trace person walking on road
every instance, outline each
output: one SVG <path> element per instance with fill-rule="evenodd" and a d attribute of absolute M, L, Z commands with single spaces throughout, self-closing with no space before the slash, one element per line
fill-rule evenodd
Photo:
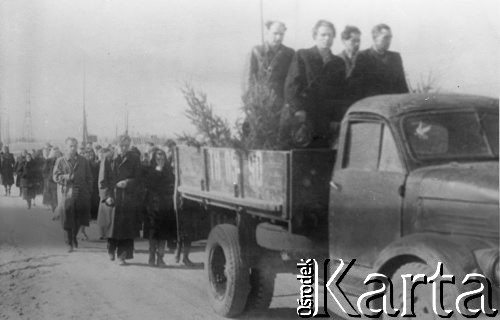
<path fill-rule="evenodd" d="M 5 196 L 10 196 L 11 192 L 11 188 L 14 183 L 14 176 L 15 160 L 13 154 L 9 152 L 9 147 L 5 145 L 4 152 L 0 160 L 0 173 L 1 181 L 5 189 Z"/>
<path fill-rule="evenodd" d="M 107 224 L 99 226 L 105 230 L 105 235 L 108 239 L 108 253 L 111 260 L 115 260 L 115 254 L 117 255 L 121 265 L 125 265 L 127 259 L 132 259 L 134 248 L 134 238 L 138 237 L 139 233 L 138 209 L 139 201 L 137 193 L 137 187 L 140 182 L 141 174 L 141 164 L 139 156 L 134 152 L 130 150 L 131 138 L 127 135 L 121 135 L 119 141 L 118 154 L 112 159 L 106 159 L 101 165 L 99 175 L 100 198 L 108 207 L 112 207 L 109 221 L 108 219 L 102 219 Z"/>
<path fill-rule="evenodd" d="M 177 228 L 173 200 L 175 178 L 172 167 L 167 160 L 166 153 L 160 149 L 156 149 L 153 153 L 151 159 L 151 164 L 145 176 L 146 198 L 146 206 L 149 229 L 149 265 L 165 266 L 164 258 L 166 241 L 175 242 Z"/>
<path fill-rule="evenodd" d="M 28 209 L 31 209 L 32 204 L 32 200 L 36 197 L 36 185 L 38 177 L 37 174 L 37 164 L 33 159 L 31 154 L 27 153 L 25 156 L 25 160 L 22 162 L 22 166 L 18 172 L 20 178 L 20 182 L 21 194 L 24 200 L 26 200 Z"/>
<path fill-rule="evenodd" d="M 88 220 L 90 215 L 90 193 L 92 185 L 92 177 L 90 167 L 87 159 L 77 154 L 78 143 L 75 138 L 67 138 L 65 142 L 66 148 L 66 155 L 57 159 L 55 165 L 53 173 L 53 179 L 58 185 L 58 205 L 57 209 L 60 215 L 62 226 L 65 232 L 65 241 L 69 248 L 68 251 L 71 252 L 78 247 L 77 235 L 81 225 L 88 224 Z"/>
<path fill-rule="evenodd" d="M 21 180 L 21 176 L 23 167 L 26 160 L 27 150 L 23 150 L 20 155 L 16 158 L 16 162 L 14 167 L 16 176 L 15 183 L 16 187 L 20 188 L 19 189 L 19 196 L 22 196 L 22 189 L 20 184 Z"/>
<path fill-rule="evenodd" d="M 62 155 L 57 148 L 51 148 L 45 160 L 43 168 L 44 187 L 43 194 L 43 204 L 49 207 L 54 213 L 57 206 L 57 185 L 53 179 L 53 171 L 55 164 L 56 160 Z"/>

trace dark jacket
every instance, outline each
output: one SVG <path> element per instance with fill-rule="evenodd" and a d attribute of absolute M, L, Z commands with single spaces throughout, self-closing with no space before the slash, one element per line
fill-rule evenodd
<path fill-rule="evenodd" d="M 285 80 L 292 60 L 294 55 L 294 50 L 281 44 L 276 50 L 271 50 L 268 45 L 259 45 L 252 48 L 250 60 L 249 85 L 251 85 L 256 81 L 263 81 L 268 84 L 268 87 L 274 91 L 278 100 L 282 102 L 284 99 L 284 90 Z"/>
<path fill-rule="evenodd" d="M 359 52 L 356 59 L 354 68 L 351 75 L 351 85 L 355 92 L 356 98 L 359 99 L 370 96 L 382 94 L 391 94 L 406 93 L 409 91 L 406 81 L 401 56 L 398 52 L 387 51 L 383 54 L 378 53 L 372 48 Z"/>
<path fill-rule="evenodd" d="M 35 188 L 38 181 L 37 163 L 33 159 L 31 160 L 22 162 L 22 166 L 18 172 L 19 177 L 20 175 L 20 187 L 23 188 Z"/>
<path fill-rule="evenodd" d="M 332 54 L 329 61 L 325 64 L 316 46 L 308 49 L 302 49 L 297 51 L 292 62 L 286 79 L 285 90 L 286 101 L 289 103 L 292 114 L 299 110 L 303 110 L 307 112 L 309 118 L 315 121 L 339 121 L 342 117 L 344 113 L 340 109 L 343 101 L 346 84 L 346 72 L 344 60 Z"/>
<path fill-rule="evenodd" d="M 317 47 L 307 49 L 302 49 L 297 51 L 291 64 L 287 77 L 285 87 L 285 97 L 287 104 L 283 109 L 280 124 L 280 143 L 282 148 L 297 147 L 323 148 L 328 147 L 335 138 L 336 132 L 333 128 L 332 122 L 340 122 L 347 107 L 345 96 L 347 82 L 345 64 L 343 60 L 330 52 L 326 64 Z M 294 114 L 300 110 L 305 111 L 307 119 L 306 123 L 297 123 Z"/>
<path fill-rule="evenodd" d="M 150 229 L 150 235 L 154 238 L 158 238 L 163 240 L 174 239 L 176 238 L 176 229 L 177 227 L 173 201 L 175 178 L 172 166 L 167 162 L 162 171 L 158 171 L 151 167 L 149 167 L 145 175 L 146 201 L 147 216 Z"/>
<path fill-rule="evenodd" d="M 9 153 L 3 153 L 0 159 L 0 173 L 1 179 L 0 179 L 3 185 L 10 185 L 14 184 L 14 178 L 15 160 L 13 154 Z"/>
<path fill-rule="evenodd" d="M 114 239 L 133 239 L 139 235 L 139 226 L 138 211 L 140 200 L 138 194 L 138 187 L 140 183 L 141 173 L 141 164 L 139 156 L 133 152 L 129 151 L 124 155 L 119 155 L 111 159 L 107 158 L 103 161 L 101 161 L 101 165 L 99 173 L 99 187 L 100 198 L 103 203 L 109 197 L 113 198 L 115 203 L 111 217 L 110 225 L 100 226 L 104 232 L 106 237 Z M 116 184 L 124 179 L 126 182 L 125 188 L 117 188 Z"/>

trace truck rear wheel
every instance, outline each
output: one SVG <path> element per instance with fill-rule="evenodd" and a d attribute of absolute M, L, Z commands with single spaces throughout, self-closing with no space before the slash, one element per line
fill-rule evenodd
<path fill-rule="evenodd" d="M 208 287 L 210 302 L 216 313 L 225 317 L 234 317 L 242 313 L 245 307 L 250 289 L 249 270 L 244 261 L 238 239 L 238 231 L 236 226 L 228 224 L 222 224 L 214 227 L 209 235 L 206 247 L 206 259 L 205 268 L 208 278 Z"/>
<path fill-rule="evenodd" d="M 273 295 L 274 291 L 274 286 L 276 274 L 271 268 L 260 267 L 258 268 L 252 268 L 250 275 L 250 285 L 251 287 L 246 307 L 245 309 L 248 311 L 259 310 L 263 310 L 268 309 L 272 300 Z"/>
<path fill-rule="evenodd" d="M 413 302 L 409 296 L 407 299 L 408 310 L 410 310 L 410 303 L 414 304 L 415 319 L 443 319 L 434 313 L 432 305 L 433 301 L 432 286 L 428 285 L 417 285 L 415 289 Z M 394 295 L 394 307 L 400 310 L 401 314 L 403 309 L 403 294 L 402 290 L 403 286 L 401 275 L 408 274 L 415 275 L 420 274 L 424 274 L 431 277 L 435 272 L 434 270 L 424 263 L 415 262 L 402 265 L 394 274 L 392 278 L 395 290 Z M 456 311 L 454 305 L 455 300 L 458 294 L 455 286 L 448 285 L 443 295 L 443 305 L 445 309 L 454 310 L 453 315 L 449 319 L 456 319 Z M 384 319 L 394 319 L 394 318 L 384 315 Z"/>

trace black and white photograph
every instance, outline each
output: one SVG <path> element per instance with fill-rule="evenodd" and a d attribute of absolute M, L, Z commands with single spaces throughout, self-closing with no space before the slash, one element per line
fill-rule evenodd
<path fill-rule="evenodd" d="M 327 318 L 338 319 L 500 319 L 499 99 L 500 85 L 500 2 L 491 0 L 0 0 L 0 320 L 47 320 L 274 319 Z"/>

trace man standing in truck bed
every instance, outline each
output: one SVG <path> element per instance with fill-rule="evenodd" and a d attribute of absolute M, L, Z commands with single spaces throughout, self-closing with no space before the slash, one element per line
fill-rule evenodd
<path fill-rule="evenodd" d="M 332 22 L 324 20 L 319 20 L 314 27 L 312 36 L 315 44 L 312 48 L 298 50 L 293 58 L 287 77 L 285 87 L 285 95 L 287 104 L 284 108 L 282 116 L 280 140 L 284 149 L 292 147 L 325 148 L 330 146 L 335 137 L 346 108 L 344 99 L 346 88 L 346 69 L 344 61 L 339 57 L 332 54 L 331 49 L 335 36 L 335 28 Z"/>
<path fill-rule="evenodd" d="M 373 47 L 362 51 L 358 55 L 351 76 L 351 85 L 354 90 L 354 93 L 357 99 L 380 94 L 387 94 L 408 93 L 408 89 L 406 81 L 401 57 L 399 53 L 388 50 L 390 46 L 392 38 L 392 33 L 390 27 L 385 24 L 379 24 L 372 29 Z"/>
<path fill-rule="evenodd" d="M 265 40 L 264 44 L 253 47 L 251 52 L 249 76 L 249 87 L 261 82 L 267 85 L 269 89 L 273 91 L 277 100 L 275 104 L 281 108 L 283 101 L 285 80 L 294 54 L 294 50 L 282 44 L 286 30 L 285 23 L 278 21 L 267 21 L 265 24 Z"/>

